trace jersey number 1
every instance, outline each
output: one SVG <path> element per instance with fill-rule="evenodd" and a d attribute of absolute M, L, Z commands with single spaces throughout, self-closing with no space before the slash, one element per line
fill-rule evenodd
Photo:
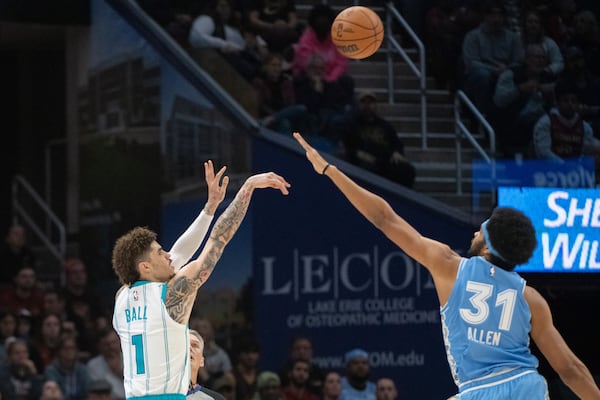
<path fill-rule="evenodd" d="M 132 336 L 132 344 L 135 350 L 136 370 L 136 374 L 144 374 L 145 372 L 144 351 L 143 336 L 141 333 L 136 335 Z"/>

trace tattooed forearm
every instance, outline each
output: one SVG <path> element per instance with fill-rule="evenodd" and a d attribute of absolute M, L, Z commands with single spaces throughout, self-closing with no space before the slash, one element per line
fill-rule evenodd
<path fill-rule="evenodd" d="M 202 279 L 190 279 L 184 276 L 176 277 L 168 286 L 165 305 L 170 316 L 176 321 L 182 323 L 187 322 L 187 318 L 193 306 L 198 288 L 202 283 Z"/>
<path fill-rule="evenodd" d="M 215 225 L 210 234 L 211 239 L 218 241 L 224 247 L 231 239 L 239 227 L 247 211 L 249 205 L 253 190 L 243 185 L 232 202 L 223 213 L 216 222 Z"/>

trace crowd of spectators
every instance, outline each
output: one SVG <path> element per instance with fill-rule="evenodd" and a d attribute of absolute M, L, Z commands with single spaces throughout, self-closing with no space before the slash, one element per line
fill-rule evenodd
<path fill-rule="evenodd" d="M 437 86 L 452 91 L 462 89 L 496 132 L 497 159 L 546 159 L 558 162 L 588 156 L 597 159 L 599 145 L 595 137 L 600 137 L 599 114 L 600 107 L 598 85 L 600 38 L 596 9 L 590 9 L 590 3 L 572 0 L 523 1 L 516 8 L 514 2 L 499 0 L 476 2 L 465 0 L 434 1 L 426 17 L 425 42 L 430 53 L 428 64 Z M 565 142 L 578 143 L 562 152 Z M 568 100 L 563 96 L 565 91 L 569 93 Z M 561 108 L 559 92 L 563 99 Z"/>
<path fill-rule="evenodd" d="M 27 232 L 23 225 L 14 222 L 8 229 L 2 244 L 2 255 L 7 261 L 6 270 L 14 270 L 14 277 L 1 279 L 0 320 L 0 399 L 8 400 L 124 400 L 123 363 L 120 341 L 111 324 L 112 307 L 103 307 L 101 299 L 108 297 L 114 298 L 114 293 L 99 293 L 88 279 L 87 266 L 81 258 L 68 257 L 63 263 L 64 283 L 57 285 L 55 280 L 43 281 L 37 279 L 37 272 L 44 267 L 28 243 Z M 194 381 L 221 394 L 226 400 L 249 400 L 267 398 L 287 400 L 298 399 L 346 399 L 342 385 L 344 381 L 337 371 L 325 371 L 314 362 L 312 340 L 308 337 L 297 337 L 291 342 L 288 356 L 282 355 L 281 369 L 273 372 L 260 370 L 260 347 L 251 333 L 241 335 L 228 349 L 217 340 L 217 332 L 210 319 L 194 316 L 189 321 L 190 329 L 198 333 L 203 339 L 204 366 L 200 367 Z M 352 360 L 360 355 L 361 372 L 366 380 L 369 371 L 367 353 L 353 351 Z M 390 378 L 383 382 L 388 386 L 395 385 Z M 381 400 L 392 400 L 396 397 L 382 397 Z"/>
<path fill-rule="evenodd" d="M 600 29 L 595 10 L 587 9 L 573 0 L 543 0 L 519 2 L 494 0 L 433 0 L 423 21 L 423 35 L 428 55 L 428 69 L 439 89 L 463 89 L 495 128 L 501 157 L 523 156 L 555 160 L 600 154 L 600 39 Z M 410 188 L 414 184 L 415 170 L 404 155 L 403 145 L 393 127 L 376 113 L 377 96 L 372 93 L 355 93 L 354 79 L 348 72 L 348 60 L 337 52 L 328 31 L 335 14 L 330 6 L 318 3 L 310 10 L 306 23 L 299 20 L 293 1 L 216 0 L 211 2 L 144 0 L 138 1 L 183 47 L 212 47 L 257 89 L 261 123 L 275 131 L 287 134 L 300 129 L 305 136 L 313 136 L 319 147 Z M 116 400 L 124 399 L 120 344 L 110 322 L 112 312 L 98 301 L 107 294 L 96 293 L 89 281 L 85 263 L 79 258 L 64 259 L 65 284 L 56 288 L 37 279 L 40 262 L 28 246 L 25 228 L 17 223 L 9 227 L 2 243 L 3 267 L 0 271 L 0 393 L 3 399 L 81 400 L 100 395 Z M 313 360 L 312 341 L 307 337 L 296 338 L 290 346 L 290 353 L 279 371 L 260 371 L 260 347 L 251 336 L 237 342 L 230 350 L 219 345 L 210 319 L 193 318 L 189 325 L 204 337 L 205 366 L 199 372 L 198 380 L 222 394 L 227 400 L 282 399 L 351 399 L 351 393 L 365 399 L 395 399 L 398 391 L 391 379 L 369 382 L 368 354 L 359 348 L 348 352 L 345 359 L 347 369 L 342 373 L 322 370 Z"/>
<path fill-rule="evenodd" d="M 172 4 L 159 0 L 139 0 L 140 5 L 186 49 L 212 48 L 255 88 L 258 121 L 275 133 L 290 134 L 294 131 L 302 132 L 319 149 L 352 162 L 356 161 L 355 150 L 345 148 L 348 123 L 362 116 L 355 90 L 355 79 L 349 72 L 350 60 L 339 52 L 331 39 L 331 26 L 336 15 L 334 8 L 326 3 L 313 4 L 302 19 L 293 0 L 213 0 L 198 8 L 197 3 L 180 0 Z M 397 169 L 398 155 L 403 153 L 402 143 L 399 138 L 390 139 L 388 135 L 377 132 L 370 142 L 382 140 L 381 147 L 388 147 L 395 156 L 389 158 L 386 151 L 383 159 L 373 163 L 372 171 Z M 411 186 L 414 181 L 414 168 L 409 168 L 411 175 L 399 176 L 395 173 L 381 174 L 387 178 L 406 186 Z M 363 130 L 362 136 L 370 134 L 374 130 Z"/>

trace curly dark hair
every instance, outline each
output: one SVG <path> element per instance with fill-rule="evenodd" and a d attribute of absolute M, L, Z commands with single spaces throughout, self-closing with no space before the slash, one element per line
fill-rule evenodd
<path fill-rule="evenodd" d="M 140 279 L 140 274 L 137 265 L 150 249 L 151 245 L 157 238 L 157 234 L 146 227 L 137 227 L 117 239 L 113 249 L 112 258 L 112 263 L 113 269 L 117 275 L 121 284 L 128 285 L 132 284 Z"/>
<path fill-rule="evenodd" d="M 513 208 L 507 207 L 498 207 L 493 212 L 487 225 L 489 239 L 493 246 L 507 262 L 503 262 L 496 257 L 492 256 L 494 263 L 505 269 L 512 270 L 518 265 L 526 263 L 531 257 L 537 245 L 536 233 L 530 219 L 522 212 Z"/>

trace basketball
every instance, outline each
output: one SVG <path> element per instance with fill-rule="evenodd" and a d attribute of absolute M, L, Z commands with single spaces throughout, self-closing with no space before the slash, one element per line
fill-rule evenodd
<path fill-rule="evenodd" d="M 368 57 L 375 53 L 379 48 L 384 38 L 384 26 L 379 16 L 372 9 L 362 6 L 352 6 L 342 10 L 336 17 L 331 27 L 331 37 L 338 51 L 343 55 L 352 59 L 363 59 Z"/>

